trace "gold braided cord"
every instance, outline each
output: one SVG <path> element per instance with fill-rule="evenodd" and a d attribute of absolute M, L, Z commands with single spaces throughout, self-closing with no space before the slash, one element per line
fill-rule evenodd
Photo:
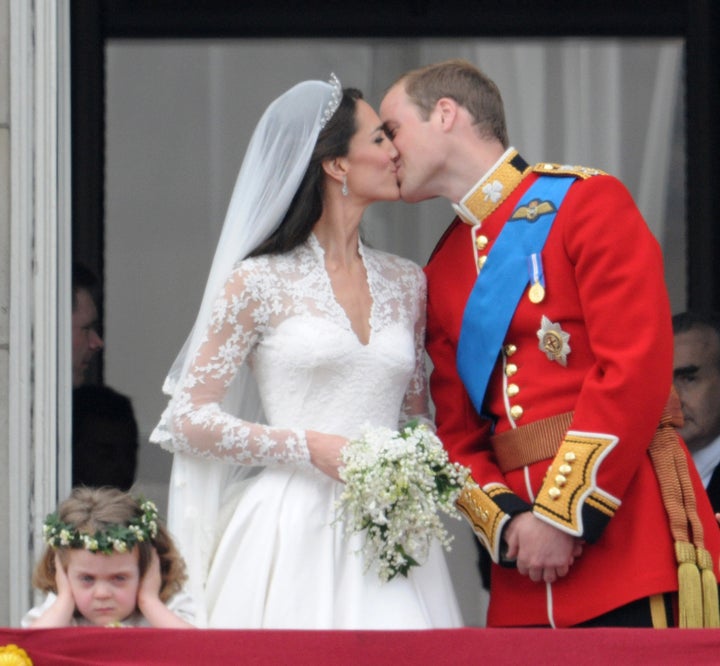
<path fill-rule="evenodd" d="M 682 486 L 683 499 L 688 510 L 688 519 L 690 523 L 693 535 L 693 542 L 696 550 L 695 557 L 700 574 L 702 601 L 702 627 L 720 627 L 720 601 L 718 597 L 718 587 L 711 554 L 704 548 L 704 530 L 697 511 L 697 503 L 689 473 L 687 459 L 680 447 L 675 446 L 676 467 L 680 470 L 679 479 Z"/>
<path fill-rule="evenodd" d="M 657 629 L 664 628 L 668 628 L 667 614 L 665 608 L 665 604 L 664 595 L 660 594 L 656 594 L 651 596 L 649 601 L 651 614 L 652 627 Z"/>
<path fill-rule="evenodd" d="M 675 546 L 676 558 L 678 562 L 679 627 L 695 628 L 720 626 L 720 609 L 718 602 L 717 581 L 715 577 L 712 559 L 704 547 L 704 532 L 697 510 L 697 505 L 686 457 L 678 442 L 675 431 L 671 397 L 670 406 L 665 408 L 657 431 L 648 450 L 657 475 Z"/>

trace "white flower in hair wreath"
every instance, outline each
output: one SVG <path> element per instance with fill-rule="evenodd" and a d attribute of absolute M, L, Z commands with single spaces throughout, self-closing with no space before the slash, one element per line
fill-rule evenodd
<path fill-rule="evenodd" d="M 155 504 L 147 499 L 139 502 L 141 514 L 133 518 L 126 524 L 109 524 L 106 529 L 97 531 L 93 534 L 81 532 L 72 524 L 61 522 L 56 512 L 48 515 L 43 526 L 43 537 L 46 544 L 54 548 L 62 548 L 85 549 L 94 553 L 110 554 L 129 552 L 136 544 L 153 540 L 157 536 L 158 522 L 158 513 Z"/>

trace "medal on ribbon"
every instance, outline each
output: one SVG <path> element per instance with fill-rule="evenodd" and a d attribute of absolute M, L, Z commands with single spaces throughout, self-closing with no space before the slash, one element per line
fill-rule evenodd
<path fill-rule="evenodd" d="M 531 285 L 528 291 L 529 300 L 534 304 L 538 304 L 542 302 L 545 296 L 545 283 L 541 255 L 538 253 L 533 253 L 528 258 L 528 271 Z"/>

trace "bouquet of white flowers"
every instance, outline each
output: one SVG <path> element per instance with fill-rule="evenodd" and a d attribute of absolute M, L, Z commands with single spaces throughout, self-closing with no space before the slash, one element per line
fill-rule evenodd
<path fill-rule="evenodd" d="M 361 438 L 353 441 L 343 450 L 340 477 L 347 484 L 338 502 L 338 519 L 345 520 L 345 534 L 366 531 L 366 538 L 362 549 L 367 569 L 376 564 L 381 581 L 389 581 L 398 574 L 406 576 L 411 567 L 419 565 L 426 559 L 431 541 L 434 537 L 449 551 L 452 538 L 442 523 L 440 512 L 460 519 L 455 503 L 469 475 L 469 470 L 456 463 L 450 463 L 441 442 L 427 425 L 411 423 L 399 432 L 386 428 L 367 428 Z"/>

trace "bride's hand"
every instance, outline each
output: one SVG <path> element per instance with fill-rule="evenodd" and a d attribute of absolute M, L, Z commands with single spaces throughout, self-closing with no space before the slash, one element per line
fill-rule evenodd
<path fill-rule="evenodd" d="M 306 431 L 307 444 L 310 455 L 311 463 L 321 471 L 336 480 L 340 480 L 338 470 L 342 465 L 341 456 L 341 451 L 348 441 L 346 438 L 340 436 L 311 431 Z"/>

